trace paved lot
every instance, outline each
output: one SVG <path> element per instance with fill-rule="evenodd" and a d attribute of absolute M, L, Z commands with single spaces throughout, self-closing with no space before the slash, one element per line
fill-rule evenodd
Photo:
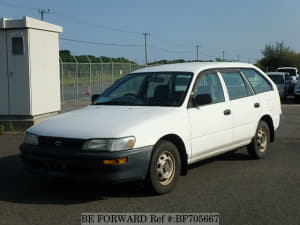
<path fill-rule="evenodd" d="M 264 160 L 250 160 L 244 148 L 234 153 L 227 154 L 196 164 L 191 167 L 187 176 L 181 177 L 175 192 L 162 196 L 153 196 L 138 186 L 132 184 L 114 185 L 107 185 L 91 183 L 75 183 L 63 181 L 56 181 L 43 177 L 24 176 L 18 154 L 18 147 L 22 141 L 22 135 L 0 135 L 0 224 L 6 225 L 15 224 L 80 224 L 80 213 L 85 212 L 220 212 L 220 224 L 225 225 L 263 225 L 295 225 L 300 223 L 300 109 L 300 105 L 289 104 L 293 101 L 288 101 L 283 106 L 285 121 L 278 133 L 276 142 L 271 145 L 271 150 Z M 74 109 L 69 105 L 63 105 L 64 111 Z"/>

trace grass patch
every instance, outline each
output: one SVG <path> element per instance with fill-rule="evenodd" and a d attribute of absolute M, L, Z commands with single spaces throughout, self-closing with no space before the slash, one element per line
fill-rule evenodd
<path fill-rule="evenodd" d="M 13 122 L 9 122 L 5 124 L 0 124 L 0 135 L 3 135 L 7 133 L 18 134 L 22 134 L 23 136 L 26 131 L 28 129 L 24 127 L 25 128 L 19 127 L 17 125 L 17 129 L 14 125 Z"/>
<path fill-rule="evenodd" d="M 9 122 L 9 128 L 11 132 L 16 132 L 15 128 L 12 122 Z"/>
<path fill-rule="evenodd" d="M 5 126 L 4 125 L 0 125 L 0 135 L 3 135 L 5 130 Z"/>
<path fill-rule="evenodd" d="M 102 77 L 94 75 L 91 78 L 91 80 L 92 84 L 97 82 L 100 83 L 101 81 L 104 82 L 113 82 L 123 76 L 123 75 L 116 76 L 118 75 L 116 75 L 112 77 L 111 75 L 105 75 Z M 63 85 L 72 86 L 76 86 L 76 76 L 75 74 L 73 75 L 68 75 L 67 77 L 65 76 L 63 80 Z M 85 77 L 78 77 L 78 85 L 89 85 L 90 81 L 90 78 L 87 76 L 83 76 Z"/>

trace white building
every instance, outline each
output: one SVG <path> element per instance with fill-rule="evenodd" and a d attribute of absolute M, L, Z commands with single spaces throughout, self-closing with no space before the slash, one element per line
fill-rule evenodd
<path fill-rule="evenodd" d="M 59 33 L 62 32 L 62 27 L 42 21 L 28 17 L 19 20 L 15 19 L 1 18 L 0 21 L 0 120 L 9 119 L 9 120 L 30 119 L 34 120 L 43 116 L 59 112 L 61 107 L 60 96 L 59 58 Z"/>

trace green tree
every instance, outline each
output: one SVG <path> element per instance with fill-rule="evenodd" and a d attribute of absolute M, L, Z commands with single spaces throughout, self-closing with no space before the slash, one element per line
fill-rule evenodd
<path fill-rule="evenodd" d="M 261 51 L 264 57 L 257 62 L 258 66 L 264 70 L 267 71 L 274 71 L 279 67 L 288 67 L 286 66 L 295 67 L 300 67 L 300 54 L 290 49 L 290 47 L 285 45 L 284 42 L 276 42 L 275 46 L 271 44 L 266 44 L 264 49 Z"/>
<path fill-rule="evenodd" d="M 136 64 L 136 62 L 135 62 L 123 57 L 113 58 L 102 56 L 98 57 L 91 55 L 83 55 L 75 56 L 72 55 L 70 50 L 61 50 L 59 53 L 59 55 L 62 61 L 65 62 L 75 62 L 74 56 L 76 59 L 79 63 L 86 63 L 90 62 L 94 63 L 98 63 L 102 61 L 103 62 L 111 62 L 122 63 L 120 62 L 127 63 Z"/>
<path fill-rule="evenodd" d="M 72 56 L 70 51 L 68 50 L 61 50 L 60 52 L 59 50 L 59 55 L 61 59 L 65 62 L 74 62 L 74 60 L 73 56 Z"/>

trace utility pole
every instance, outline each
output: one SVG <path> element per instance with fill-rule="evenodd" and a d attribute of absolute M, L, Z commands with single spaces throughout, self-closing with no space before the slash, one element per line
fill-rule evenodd
<path fill-rule="evenodd" d="M 225 53 L 223 49 L 222 54 L 222 59 L 223 63 L 225 59 L 224 57 L 224 53 Z"/>
<path fill-rule="evenodd" d="M 198 55 L 198 50 L 200 46 L 198 45 L 196 45 L 197 53 L 197 62 L 199 60 Z"/>
<path fill-rule="evenodd" d="M 41 16 L 41 20 L 44 21 L 44 14 L 49 13 L 50 13 L 50 9 L 47 10 L 47 11 L 44 9 L 40 9 L 39 12 Z"/>
<path fill-rule="evenodd" d="M 238 54 L 237 61 L 240 62 L 240 56 Z"/>
<path fill-rule="evenodd" d="M 145 65 L 146 67 L 148 63 L 147 58 L 147 36 L 151 34 L 147 32 L 144 32 L 143 35 L 144 35 L 145 43 Z"/>

